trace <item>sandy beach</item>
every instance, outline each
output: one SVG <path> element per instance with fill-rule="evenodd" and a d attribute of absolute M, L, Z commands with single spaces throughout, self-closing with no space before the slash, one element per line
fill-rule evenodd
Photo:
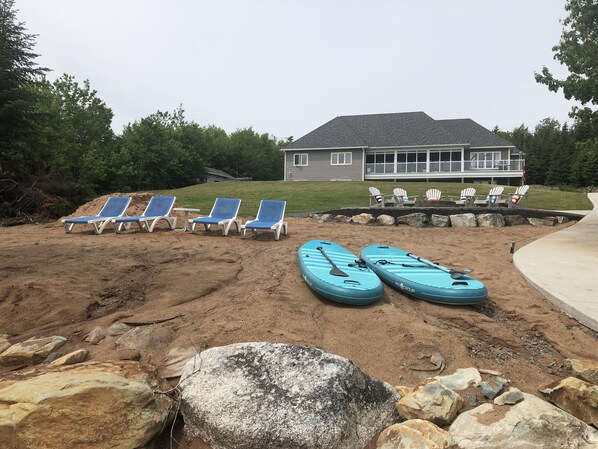
<path fill-rule="evenodd" d="M 164 320 L 137 342 L 141 360 L 160 367 L 168 350 L 175 347 L 203 349 L 238 342 L 261 341 L 293 343 L 315 347 L 349 358 L 371 376 L 394 385 L 413 386 L 434 371 L 428 357 L 438 350 L 446 360 L 446 374 L 464 366 L 498 370 L 521 390 L 536 394 L 538 385 L 564 377 L 563 359 L 591 357 L 598 341 L 597 335 L 556 309 L 525 281 L 513 266 L 509 250 L 512 240 L 519 247 L 570 224 L 547 227 L 522 226 L 498 228 L 426 228 L 366 226 L 335 223 L 318 223 L 308 218 L 289 218 L 289 235 L 276 242 L 271 233 L 261 233 L 244 240 L 235 232 L 224 238 L 219 231 L 190 233 L 167 230 L 164 225 L 151 234 L 133 230 L 118 236 L 110 229 L 98 237 L 87 227 L 78 227 L 68 236 L 59 222 L 0 228 L 0 333 L 8 334 L 12 343 L 34 336 L 62 335 L 69 339 L 62 352 L 87 347 L 91 360 L 107 360 L 122 357 L 124 349 L 112 343 L 89 344 L 82 339 L 94 328 L 120 321 L 141 323 Z M 456 268 L 475 267 L 474 276 L 486 284 L 490 298 L 481 306 L 450 307 L 413 299 L 385 285 L 383 299 L 367 307 L 344 306 L 316 296 L 301 279 L 295 259 L 298 246 L 314 237 L 332 240 L 359 254 L 362 248 L 375 242 L 393 245 Z M 93 204 L 78 209 L 77 216 L 99 208 Z"/>

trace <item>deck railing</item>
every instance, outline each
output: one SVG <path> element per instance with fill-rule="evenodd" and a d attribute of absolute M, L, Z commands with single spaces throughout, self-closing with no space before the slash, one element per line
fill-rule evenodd
<path fill-rule="evenodd" d="M 427 162 L 416 162 L 396 163 L 396 172 L 395 169 L 395 163 L 366 163 L 366 174 L 411 173 L 446 173 L 469 172 L 473 171 L 478 172 L 517 171 L 523 171 L 525 164 L 525 159 L 515 159 L 513 160 L 475 161 L 457 161 L 451 161 L 429 162 L 429 171 Z"/>

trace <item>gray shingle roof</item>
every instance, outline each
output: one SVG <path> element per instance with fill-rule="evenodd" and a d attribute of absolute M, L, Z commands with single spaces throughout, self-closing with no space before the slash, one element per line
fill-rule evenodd
<path fill-rule="evenodd" d="M 471 147 L 497 147 L 512 146 L 514 145 L 470 119 L 449 119 L 447 120 L 438 120 L 437 122 L 450 131 L 454 135 L 470 144 Z"/>
<path fill-rule="evenodd" d="M 435 120 L 423 112 L 410 112 L 403 113 L 339 116 L 286 146 L 284 150 L 297 149 L 323 148 L 374 147 L 393 147 L 462 144 L 469 144 L 473 146 L 513 146 L 511 144 L 480 125 L 469 119 L 443 120 Z"/>

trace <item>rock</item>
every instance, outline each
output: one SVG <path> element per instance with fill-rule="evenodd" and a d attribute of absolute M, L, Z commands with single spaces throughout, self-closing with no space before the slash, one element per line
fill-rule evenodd
<path fill-rule="evenodd" d="M 46 358 L 44 359 L 43 363 L 49 364 L 58 359 L 64 355 L 62 352 L 50 352 Z"/>
<path fill-rule="evenodd" d="M 507 380 L 499 376 L 497 376 L 488 381 L 483 381 L 480 383 L 480 387 L 484 396 L 489 399 L 494 399 L 502 390 L 508 382 Z"/>
<path fill-rule="evenodd" d="M 593 384 L 598 385 L 598 362 L 593 360 L 571 359 L 565 359 L 564 364 L 569 371 L 576 376 Z"/>
<path fill-rule="evenodd" d="M 405 386 L 395 386 L 395 391 L 398 393 L 399 397 L 402 397 L 412 392 L 413 390 L 412 388 Z"/>
<path fill-rule="evenodd" d="M 556 218 L 558 223 L 561 224 L 569 222 L 571 220 L 568 217 L 564 216 L 557 216 Z"/>
<path fill-rule="evenodd" d="M 428 421 L 417 419 L 413 419 L 399 424 L 395 424 L 385 429 L 380 435 L 377 441 L 376 449 L 445 449 L 449 447 L 451 439 L 449 433 Z"/>
<path fill-rule="evenodd" d="M 1 335 L 0 336 L 0 354 L 5 350 L 11 346 L 11 344 L 8 340 L 8 335 L 4 334 L 3 334 Z"/>
<path fill-rule="evenodd" d="M 115 358 L 119 360 L 128 360 L 139 361 L 141 358 L 141 354 L 138 349 L 130 348 L 120 348 L 116 351 L 115 356 Z"/>
<path fill-rule="evenodd" d="M 464 390 L 470 387 L 477 387 L 482 380 L 480 373 L 476 368 L 463 368 L 456 370 L 452 375 L 436 376 L 433 378 L 444 386 L 449 389 L 456 391 Z"/>
<path fill-rule="evenodd" d="M 504 218 L 506 226 L 511 226 L 526 225 L 530 223 L 525 219 L 525 218 L 520 215 L 505 215 Z"/>
<path fill-rule="evenodd" d="M 84 361 L 88 354 L 88 349 L 80 349 L 75 351 L 74 351 L 63 356 L 51 362 L 49 366 L 54 366 L 69 365 L 79 363 Z"/>
<path fill-rule="evenodd" d="M 541 388 L 540 391 L 547 396 L 548 399 L 560 408 L 565 411 L 580 419 L 586 423 L 598 427 L 598 386 L 589 383 L 574 377 L 569 377 L 558 382 L 553 383 Z"/>
<path fill-rule="evenodd" d="M 518 389 L 512 386 L 508 391 L 494 399 L 494 404 L 499 405 L 512 405 L 516 404 L 524 399 L 523 393 Z"/>
<path fill-rule="evenodd" d="M 67 339 L 61 336 L 51 336 L 53 337 L 36 338 L 32 338 L 20 343 L 14 344 L 0 354 L 0 365 L 5 366 L 19 366 L 35 364 L 41 362 L 53 351 L 66 343 Z"/>
<path fill-rule="evenodd" d="M 167 344 L 170 340 L 172 336 L 172 330 L 166 326 L 158 325 L 148 325 L 136 327 L 131 327 L 131 329 L 116 339 L 116 346 L 127 348 L 138 350 L 142 354 L 155 351 L 162 346 Z"/>
<path fill-rule="evenodd" d="M 383 382 L 373 380 L 347 359 L 315 349 L 288 344 L 262 343 L 239 343 L 205 350 L 192 359 L 186 366 L 182 375 L 181 390 L 181 408 L 185 421 L 185 431 L 189 439 L 200 437 L 215 449 L 236 449 L 277 448 L 294 449 L 315 448 L 362 449 L 382 430 L 399 419 L 393 405 L 399 397 L 391 386 Z"/>
<path fill-rule="evenodd" d="M 84 341 L 86 341 L 92 344 L 97 344 L 101 341 L 106 337 L 106 331 L 103 327 L 98 326 L 91 330 L 93 331 L 88 333 L 84 339 Z"/>
<path fill-rule="evenodd" d="M 168 417 L 172 401 L 165 395 L 155 395 L 154 390 L 168 388 L 168 384 L 158 378 L 148 369 L 136 363 L 105 363 L 89 362 L 81 364 L 58 367 L 46 367 L 36 372 L 13 376 L 13 379 L 0 382 L 0 437 L 3 449 L 21 449 L 25 448 L 48 449 L 64 448 L 107 449 L 130 449 L 142 446 L 150 441 L 161 429 Z"/>
<path fill-rule="evenodd" d="M 542 226 L 554 226 L 556 222 L 556 218 L 552 217 L 539 218 L 535 218 L 531 217 L 533 218 L 528 218 L 528 222 L 532 225 L 537 227 Z"/>
<path fill-rule="evenodd" d="M 455 214 L 449 216 L 451 224 L 451 226 L 456 227 L 477 227 L 477 221 L 475 215 L 472 213 L 467 213 L 463 214 Z"/>
<path fill-rule="evenodd" d="M 425 213 L 413 213 L 401 216 L 396 218 L 396 224 L 406 224 L 413 227 L 424 227 L 428 221 L 427 217 Z"/>
<path fill-rule="evenodd" d="M 598 445 L 598 432 L 580 420 L 550 404 L 530 394 L 523 394 L 525 399 L 512 407 L 499 407 L 491 403 L 485 403 L 474 409 L 461 413 L 449 428 L 449 433 L 459 449 L 595 449 Z"/>
<path fill-rule="evenodd" d="M 115 322 L 106 329 L 106 336 L 114 337 L 122 335 L 134 328 L 134 327 L 121 322 Z"/>
<path fill-rule="evenodd" d="M 331 216 L 331 214 L 313 214 L 313 219 L 319 223 L 324 223 L 330 220 Z"/>
<path fill-rule="evenodd" d="M 352 216 L 351 221 L 357 224 L 365 225 L 368 224 L 375 223 L 375 219 L 372 214 L 365 213 L 364 213 Z"/>
<path fill-rule="evenodd" d="M 502 214 L 496 213 L 487 213 L 485 214 L 481 214 L 477 215 L 477 223 L 479 227 L 505 227 L 505 220 Z"/>
<path fill-rule="evenodd" d="M 451 225 L 449 216 L 436 214 L 432 214 L 431 217 L 430 221 L 430 225 L 436 227 L 450 227 Z"/>
<path fill-rule="evenodd" d="M 161 367 L 160 372 L 162 376 L 167 379 L 173 378 L 181 376 L 183 369 L 187 362 L 197 354 L 197 350 L 194 347 L 186 348 L 175 347 L 169 351 Z"/>
<path fill-rule="evenodd" d="M 380 215 L 376 218 L 376 221 L 378 225 L 387 226 L 394 226 L 395 222 L 395 221 L 394 217 L 384 214 Z"/>
<path fill-rule="evenodd" d="M 396 405 L 396 407 L 401 417 L 405 419 L 422 419 L 430 421 L 438 425 L 445 425 L 450 423 L 464 404 L 464 400 L 455 392 L 447 388 L 438 381 L 433 381 L 417 388 L 412 392 L 401 398 Z"/>
<path fill-rule="evenodd" d="M 336 215 L 334 218 L 335 221 L 342 223 L 350 223 L 352 218 L 344 215 Z"/>

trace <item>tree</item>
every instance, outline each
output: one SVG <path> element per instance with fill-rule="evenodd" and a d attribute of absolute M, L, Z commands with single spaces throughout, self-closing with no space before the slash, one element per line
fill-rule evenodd
<path fill-rule="evenodd" d="M 547 85 L 549 90 L 555 92 L 562 88 L 565 98 L 578 100 L 582 105 L 590 104 L 598 106 L 598 2 L 594 0 L 568 0 L 565 7 L 569 14 L 562 22 L 563 28 L 560 42 L 551 49 L 555 52 L 554 58 L 567 67 L 570 73 L 565 79 L 556 79 L 545 65 L 540 73 L 535 73 L 535 78 L 537 82 Z M 573 107 L 573 115 L 577 114 L 578 109 Z"/>
<path fill-rule="evenodd" d="M 32 173 L 36 173 L 42 165 L 33 148 L 31 141 L 34 137 L 36 122 L 35 109 L 38 99 L 35 90 L 31 88 L 35 83 L 38 76 L 44 73 L 46 69 L 39 67 L 35 61 L 38 55 L 32 51 L 35 44 L 35 36 L 27 34 L 25 25 L 17 20 L 14 0 L 0 0 L 0 172 L 20 182 L 28 179 Z"/>

